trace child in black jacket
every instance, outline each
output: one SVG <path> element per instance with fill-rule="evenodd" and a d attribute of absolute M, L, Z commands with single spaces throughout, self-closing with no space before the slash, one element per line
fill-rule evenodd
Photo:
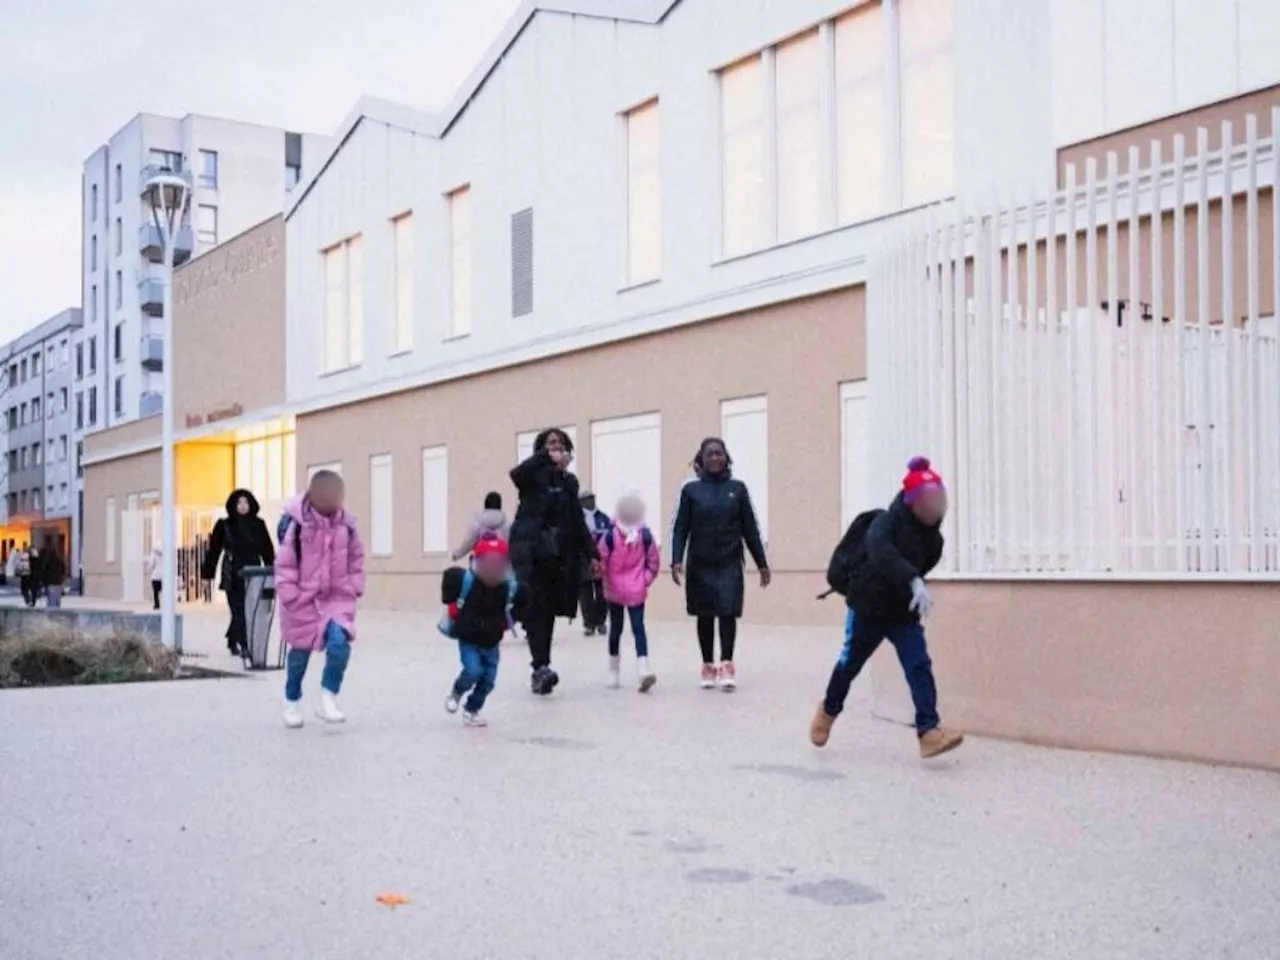
<path fill-rule="evenodd" d="M 825 746 L 854 679 L 883 640 L 888 639 L 895 647 L 913 697 L 921 756 L 928 759 L 952 750 L 963 742 L 963 734 L 940 727 L 936 687 L 922 623 L 932 611 L 932 599 L 924 579 L 940 560 L 944 542 L 940 528 L 947 506 L 944 483 L 926 458 L 918 457 L 910 461 L 900 495 L 872 523 L 855 559 L 847 594 L 846 636 L 840 657 L 831 675 L 826 695 L 811 721 L 810 738 L 815 746 Z"/>
<path fill-rule="evenodd" d="M 476 542 L 472 569 L 452 568 L 445 570 L 442 581 L 442 601 L 446 606 L 446 614 L 441 623 L 441 631 L 458 641 L 462 669 L 445 702 L 448 713 L 457 713 L 464 695 L 470 691 L 463 712 L 464 725 L 478 727 L 487 725 L 481 713 L 487 698 L 494 688 L 500 656 L 500 643 L 505 632 L 513 629 L 518 610 L 527 601 L 527 590 L 515 581 L 511 568 L 507 541 L 490 535 Z"/>

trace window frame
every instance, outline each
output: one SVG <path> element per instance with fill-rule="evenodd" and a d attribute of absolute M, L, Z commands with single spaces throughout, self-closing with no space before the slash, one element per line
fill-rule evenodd
<path fill-rule="evenodd" d="M 413 352 L 415 338 L 415 275 L 416 253 L 413 210 L 408 210 L 391 219 L 391 228 L 393 251 L 393 298 L 394 302 L 391 357 Z"/>
<path fill-rule="evenodd" d="M 394 556 L 395 527 L 394 506 L 394 459 L 390 451 L 371 455 L 369 459 L 369 552 L 371 557 L 389 558 Z M 378 491 L 379 473 L 386 470 L 385 491 Z M 386 510 L 385 518 L 381 510 Z"/>
<path fill-rule="evenodd" d="M 357 233 L 320 250 L 322 302 L 321 308 L 322 338 L 320 344 L 320 376 L 329 376 L 360 367 L 364 361 L 364 295 L 363 234 Z"/>
<path fill-rule="evenodd" d="M 423 447 L 421 451 L 421 471 L 420 476 L 422 519 L 422 535 L 421 548 L 423 556 L 446 556 L 450 551 L 449 496 L 449 446 L 444 444 Z M 428 464 L 443 464 L 442 484 L 443 522 L 436 528 L 430 524 L 438 505 L 430 503 L 432 490 L 428 483 Z M 437 540 L 433 535 L 439 535 Z"/>
<path fill-rule="evenodd" d="M 446 340 L 460 339 L 470 336 L 474 327 L 474 260 L 472 239 L 474 220 L 472 186 L 468 182 L 446 193 L 449 263 L 448 275 L 449 289 L 449 322 Z M 465 212 L 464 231 L 459 230 L 459 209 Z M 465 305 L 465 316 L 459 309 Z M 463 241 L 458 240 L 461 232 Z M 465 297 L 461 293 L 465 287 Z"/>
<path fill-rule="evenodd" d="M 661 281 L 663 273 L 663 227 L 664 223 L 662 177 L 662 120 L 661 97 L 655 96 L 621 113 L 623 159 L 625 219 L 624 250 L 622 269 L 623 289 Z M 652 241 L 656 249 L 650 250 L 637 262 L 638 233 L 643 234 L 643 229 L 637 230 L 637 224 L 652 227 L 654 235 Z M 642 199 L 646 186 L 654 195 L 648 199 L 655 219 L 652 224 L 637 220 L 635 213 L 638 201 Z M 653 144 L 642 143 L 646 150 L 635 151 L 637 127 L 642 135 L 648 131 L 640 124 L 649 119 L 652 114 Z M 651 271 L 645 272 L 643 265 L 652 262 Z M 636 161 L 637 151 L 643 159 Z"/>
<path fill-rule="evenodd" d="M 217 191 L 219 187 L 219 159 L 217 151 L 199 148 L 197 157 L 199 161 L 198 183 L 200 187 Z M 213 171 L 212 175 L 207 173 L 207 161 L 211 156 Z"/>

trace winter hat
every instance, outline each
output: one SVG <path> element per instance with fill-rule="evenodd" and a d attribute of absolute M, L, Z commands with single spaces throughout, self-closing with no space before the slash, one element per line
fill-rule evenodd
<path fill-rule="evenodd" d="M 477 542 L 474 549 L 474 556 L 478 560 L 495 555 L 505 558 L 509 558 L 509 547 L 507 541 L 497 536 L 486 536 Z"/>
<path fill-rule="evenodd" d="M 908 464 L 908 472 L 902 481 L 903 498 L 906 503 L 911 503 L 921 494 L 929 490 L 941 490 L 945 488 L 942 478 L 938 473 L 933 470 L 930 460 L 925 457 L 915 457 Z"/>

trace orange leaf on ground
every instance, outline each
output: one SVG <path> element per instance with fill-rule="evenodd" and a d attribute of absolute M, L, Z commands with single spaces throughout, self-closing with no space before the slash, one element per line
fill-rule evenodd
<path fill-rule="evenodd" d="M 393 909 L 411 903 L 410 899 L 404 895 L 392 893 L 383 893 L 376 896 L 376 902 Z"/>

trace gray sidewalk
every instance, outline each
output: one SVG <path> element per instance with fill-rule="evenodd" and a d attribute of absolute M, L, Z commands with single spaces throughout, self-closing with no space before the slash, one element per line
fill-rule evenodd
<path fill-rule="evenodd" d="M 288 732 L 279 723 L 281 677 L 0 693 L 0 956 L 7 960 L 434 957 L 521 958 L 1073 958 L 1271 958 L 1280 942 L 1280 777 L 1264 773 L 1042 749 L 977 739 L 932 766 L 917 759 L 911 730 L 870 718 L 864 690 L 821 753 L 808 746 L 805 727 L 838 645 L 839 631 L 744 628 L 740 643 L 741 690 L 733 696 L 698 691 L 696 644 L 689 624 L 653 625 L 653 659 L 661 680 L 652 695 L 603 689 L 604 643 L 564 629 L 556 660 L 565 682 L 548 702 L 530 697 L 523 649 L 508 644 L 486 730 L 464 730 L 440 705 L 457 666 L 455 651 L 422 615 L 364 615 L 343 701 L 348 725 Z M 189 615 L 188 647 L 217 652 L 223 612 Z M 380 892 L 402 893 L 412 902 L 393 911 L 374 902 Z M 320 678 L 317 664 L 307 679 L 310 698 Z"/>

